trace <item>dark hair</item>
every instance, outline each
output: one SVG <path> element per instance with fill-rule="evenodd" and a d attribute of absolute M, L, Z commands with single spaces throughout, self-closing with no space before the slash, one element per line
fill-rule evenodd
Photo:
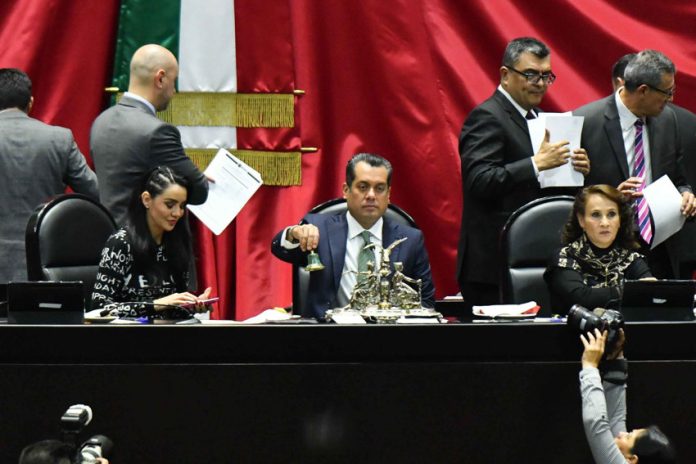
<path fill-rule="evenodd" d="M 18 108 L 23 111 L 27 112 L 29 108 L 29 104 L 31 99 L 32 87 L 31 81 L 27 74 L 19 69 L 13 68 L 2 68 L 0 71 L 0 110 L 11 108 Z"/>
<path fill-rule="evenodd" d="M 645 432 L 636 437 L 635 443 L 631 452 L 639 457 L 639 464 L 667 464 L 676 462 L 676 452 L 668 437 L 655 425 L 648 426 Z"/>
<path fill-rule="evenodd" d="M 628 64 L 636 55 L 636 53 L 630 53 L 625 55 L 624 55 L 615 62 L 612 68 L 612 80 L 616 80 L 618 78 L 624 79 L 624 73 L 626 68 Z"/>
<path fill-rule="evenodd" d="M 145 176 L 140 186 L 133 192 L 125 226 L 128 234 L 134 257 L 133 269 L 155 279 L 160 279 L 168 277 L 154 274 L 155 270 L 157 244 L 152 236 L 147 223 L 147 210 L 144 205 L 141 198 L 142 193 L 147 192 L 154 199 L 172 185 L 179 185 L 188 191 L 189 187 L 187 181 L 168 167 L 156 167 Z M 164 233 L 162 242 L 165 252 L 165 257 L 179 291 L 185 290 L 187 285 L 186 277 L 192 257 L 191 236 L 186 211 L 171 232 Z"/>
<path fill-rule="evenodd" d="M 71 446 L 58 440 L 49 439 L 37 442 L 26 446 L 22 451 L 19 458 L 19 464 L 61 464 L 72 463 L 75 456 L 75 449 Z"/>
<path fill-rule="evenodd" d="M 624 71 L 624 85 L 627 90 L 632 91 L 636 90 L 641 85 L 646 84 L 650 86 L 659 88 L 662 82 L 663 74 L 675 74 L 676 70 L 674 64 L 667 56 L 660 52 L 655 50 L 644 50 L 640 52 L 629 62 Z"/>
<path fill-rule="evenodd" d="M 541 59 L 546 58 L 550 53 L 549 48 L 542 42 L 536 38 L 528 37 L 520 37 L 509 42 L 505 50 L 502 61 L 502 66 L 511 67 L 515 65 L 519 59 L 522 53 L 527 52 L 532 54 Z"/>
<path fill-rule="evenodd" d="M 355 166 L 360 162 L 364 162 L 373 167 L 385 167 L 387 171 L 387 185 L 391 186 L 392 171 L 393 171 L 391 163 L 381 156 L 369 153 L 358 153 L 351 158 L 347 164 L 346 169 L 346 184 L 350 187 L 355 179 Z"/>
<path fill-rule="evenodd" d="M 565 224 L 562 235 L 562 243 L 566 245 L 580 238 L 583 232 L 578 220 L 578 215 L 584 216 L 587 202 L 590 195 L 597 194 L 601 195 L 617 204 L 619 208 L 620 225 L 615 242 L 618 246 L 628 249 L 638 249 L 639 245 L 635 237 L 635 229 L 634 210 L 629 199 L 627 199 L 619 190 L 609 185 L 602 184 L 585 187 L 576 196 L 571 214 L 567 223 Z"/>

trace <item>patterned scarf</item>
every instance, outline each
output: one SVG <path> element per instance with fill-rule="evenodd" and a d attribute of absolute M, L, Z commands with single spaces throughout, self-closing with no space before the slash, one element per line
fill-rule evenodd
<path fill-rule="evenodd" d="M 621 285 L 625 271 L 635 260 L 642 257 L 638 252 L 632 251 L 613 245 L 607 249 L 600 249 L 592 245 L 583 234 L 580 238 L 561 249 L 556 266 L 574 270 L 581 274 L 585 285 L 592 287 L 611 287 Z"/>

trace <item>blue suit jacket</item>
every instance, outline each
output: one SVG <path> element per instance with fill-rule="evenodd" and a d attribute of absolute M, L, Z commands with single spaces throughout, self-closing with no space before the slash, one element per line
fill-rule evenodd
<path fill-rule="evenodd" d="M 335 215 L 325 214 L 308 214 L 303 218 L 302 223 L 309 223 L 318 227 L 320 236 L 317 252 L 326 269 L 310 273 L 309 294 L 307 298 L 309 308 L 314 317 L 323 318 L 326 310 L 337 307 L 336 298 L 340 284 L 345 258 L 348 229 L 345 211 Z M 403 262 L 403 274 L 416 279 L 422 279 L 422 303 L 424 307 L 434 307 L 434 292 L 428 256 L 424 244 L 423 234 L 420 230 L 392 222 L 387 217 L 383 217 L 382 243 L 386 246 L 401 238 L 407 237 L 407 240 L 398 245 L 392 252 L 390 259 L 392 266 L 394 262 Z M 284 261 L 304 267 L 307 263 L 307 253 L 298 248 L 290 250 L 283 248 L 281 244 L 284 228 L 272 240 L 272 251 L 275 256 Z"/>

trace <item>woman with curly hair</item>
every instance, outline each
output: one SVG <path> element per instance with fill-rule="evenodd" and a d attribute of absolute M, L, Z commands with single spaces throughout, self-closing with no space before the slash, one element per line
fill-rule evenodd
<path fill-rule="evenodd" d="M 549 290 L 554 311 L 565 313 L 576 303 L 590 309 L 597 307 L 615 308 L 620 301 L 624 279 L 652 279 L 652 274 L 642 255 L 635 251 L 640 247 L 635 237 L 634 212 L 629 202 L 616 188 L 608 185 L 593 185 L 583 189 L 576 197 L 571 215 L 563 230 L 562 239 L 563 247 L 554 255 L 544 275 Z"/>

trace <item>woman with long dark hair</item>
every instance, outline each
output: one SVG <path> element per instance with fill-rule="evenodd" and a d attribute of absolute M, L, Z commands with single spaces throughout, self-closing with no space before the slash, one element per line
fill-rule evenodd
<path fill-rule="evenodd" d="M 200 312 L 207 308 L 199 302 L 209 297 L 210 287 L 198 297 L 187 291 L 189 284 L 189 271 L 193 255 L 191 245 L 191 235 L 186 217 L 186 205 L 188 186 L 186 180 L 167 167 L 157 167 L 148 174 L 140 187 L 135 190 L 132 197 L 125 226 L 110 236 L 103 250 L 92 298 L 92 309 L 111 309 L 110 315 L 134 317 L 145 316 L 156 318 L 180 318 L 189 315 L 182 307 L 188 306 Z"/>
<path fill-rule="evenodd" d="M 571 215 L 565 226 L 562 236 L 563 247 L 555 255 L 544 274 L 551 296 L 553 310 L 565 313 L 576 303 L 590 309 L 597 307 L 617 307 L 621 297 L 623 279 L 645 279 L 652 278 L 652 274 L 642 255 L 635 251 L 639 246 L 635 238 L 634 211 L 630 204 L 630 200 L 626 198 L 614 187 L 607 185 L 593 185 L 583 189 L 576 197 Z"/>

